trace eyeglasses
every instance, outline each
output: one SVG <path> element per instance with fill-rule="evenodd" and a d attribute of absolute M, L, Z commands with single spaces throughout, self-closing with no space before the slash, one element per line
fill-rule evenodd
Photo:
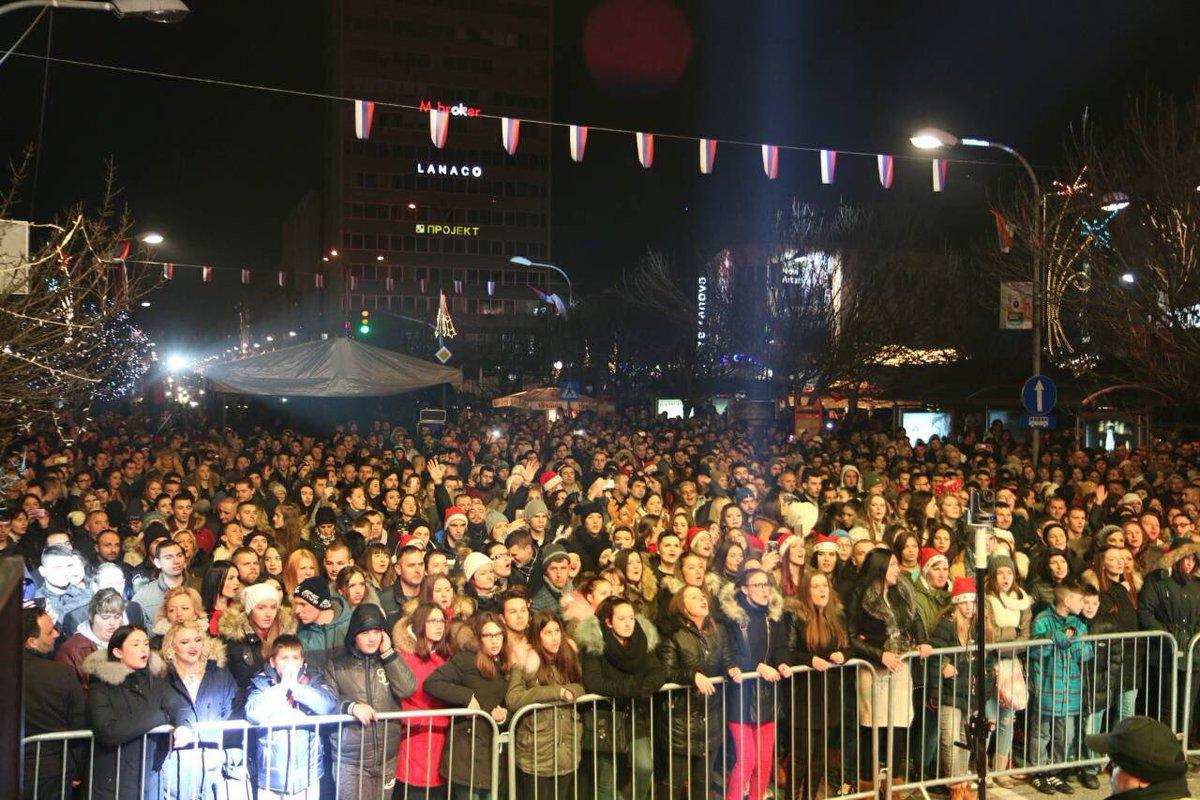
<path fill-rule="evenodd" d="M 753 589 L 764 589 L 769 588 L 770 584 L 767 582 L 753 582 L 746 584 L 747 587 Z"/>
<path fill-rule="evenodd" d="M 485 633 L 480 635 L 480 639 L 487 639 L 492 640 L 496 639 L 503 638 L 504 634 L 503 632 L 498 632 L 494 633 Z"/>
<path fill-rule="evenodd" d="M 492 561 L 501 561 L 499 562 L 510 560 L 512 559 L 512 556 L 506 553 L 501 554 L 497 554 L 492 556 Z"/>

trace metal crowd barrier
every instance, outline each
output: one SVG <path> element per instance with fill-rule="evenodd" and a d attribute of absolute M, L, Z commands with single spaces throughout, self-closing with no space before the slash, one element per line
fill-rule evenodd
<path fill-rule="evenodd" d="M 1159 631 L 1082 636 L 1066 654 L 1048 638 L 986 645 L 986 667 L 991 675 L 984 709 L 991 725 L 988 776 L 1003 777 L 1100 766 L 1105 759 L 1084 747 L 1083 734 L 1110 729 L 1118 720 L 1138 713 L 1153 717 L 1176 729 L 1178 645 L 1169 634 Z M 975 646 L 935 649 L 926 660 L 911 652 L 901 660 L 911 679 L 911 699 L 889 694 L 887 792 L 972 782 L 974 773 L 967 748 L 965 724 L 977 711 Z M 911 705 L 911 725 L 895 725 L 898 715 Z M 1042 691 L 1047 684 L 1059 687 L 1055 692 Z"/>
<path fill-rule="evenodd" d="M 706 698 L 692 685 L 671 684 L 631 707 L 631 701 L 588 695 L 566 702 L 533 703 L 511 711 L 502 725 L 480 709 L 442 709 L 379 713 L 376 724 L 365 728 L 349 715 L 310 716 L 258 726 L 242 721 L 200 723 L 187 747 L 171 748 L 172 728 L 164 725 L 112 751 L 99 747 L 91 731 L 70 731 L 26 737 L 26 797 L 64 797 L 73 778 L 83 782 L 79 796 L 91 797 L 96 759 L 120 758 L 126 747 L 140 747 L 141 774 L 117 770 L 117 795 L 122 781 L 146 781 L 148 751 L 195 758 L 219 775 L 229 798 L 247 797 L 260 772 L 271 776 L 275 748 L 258 746 L 275 738 L 311 734 L 302 742 L 325 748 L 326 784 L 340 798 L 390 798 L 400 756 L 404 754 L 402 800 L 441 800 L 450 796 L 452 781 L 440 778 L 434 734 L 444 733 L 445 759 L 458 779 L 469 758 L 465 778 L 478 798 L 500 799 L 502 779 L 509 798 L 552 800 L 624 796 L 637 800 L 707 800 L 714 797 L 760 800 L 763 794 L 805 800 L 842 793 L 845 800 L 865 800 L 886 791 L 962 783 L 973 779 L 962 724 L 974 711 L 974 647 L 936 649 L 927 660 L 908 653 L 896 675 L 857 659 L 824 671 L 796 666 L 791 678 L 770 684 L 748 671 L 739 683 L 725 676 L 711 678 L 716 694 Z M 1079 638 L 1090 657 L 1081 659 L 1078 675 L 1086 690 L 1078 708 L 1049 708 L 1032 675 L 1061 678 L 1050 639 L 986 645 L 988 668 L 995 675 L 986 703 L 989 719 L 1006 724 L 994 730 L 989 775 L 1006 776 L 1098 765 L 1102 760 L 1082 746 L 1082 733 L 1107 728 L 1131 712 L 1158 717 L 1178 732 L 1187 732 L 1192 703 L 1179 701 L 1179 664 L 1186 663 L 1184 698 L 1191 698 L 1193 661 L 1200 656 L 1200 635 L 1191 640 L 1185 660 L 1168 633 L 1151 631 Z M 240 769 L 226 770 L 205 759 L 241 749 Z M 771 711 L 774 722 L 770 727 L 746 716 L 746 709 Z M 468 725 L 466 753 L 456 753 L 455 729 Z M 1063 742 L 1058 753 L 1047 759 L 1045 738 Z M 965 681 L 965 710 L 950 702 Z M 158 761 L 154 780 L 167 779 L 170 765 Z M 424 775 L 411 774 L 415 763 L 423 763 Z M 481 746 L 487 748 L 484 763 L 477 760 Z M 942 676 L 946 666 L 954 667 L 953 677 Z M 485 762 L 491 775 L 477 775 Z M 1106 707 L 1090 702 L 1100 695 Z M 357 747 L 345 743 L 356 734 Z"/>
<path fill-rule="evenodd" d="M 1188 643 L 1184 667 L 1184 692 L 1181 707 L 1181 721 L 1178 730 L 1182 738 L 1185 756 L 1190 756 L 1200 754 L 1200 736 L 1195 737 L 1191 736 L 1191 728 L 1197 725 L 1195 716 L 1200 709 L 1196 708 L 1196 693 L 1200 687 L 1194 677 L 1194 670 L 1200 669 L 1200 664 L 1195 663 L 1198 656 L 1197 647 L 1200 642 L 1200 634 L 1196 634 Z"/>

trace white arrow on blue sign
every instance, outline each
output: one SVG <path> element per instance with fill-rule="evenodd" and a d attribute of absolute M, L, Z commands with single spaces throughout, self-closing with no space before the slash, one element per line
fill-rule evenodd
<path fill-rule="evenodd" d="M 1057 399 L 1057 389 L 1052 380 L 1042 375 L 1036 375 L 1027 380 L 1022 389 L 1022 403 L 1031 415 L 1046 415 L 1055 407 Z"/>

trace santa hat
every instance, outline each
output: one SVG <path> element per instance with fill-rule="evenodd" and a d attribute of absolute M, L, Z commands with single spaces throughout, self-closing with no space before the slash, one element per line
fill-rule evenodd
<path fill-rule="evenodd" d="M 837 537 L 824 535 L 818 535 L 813 550 L 814 553 L 829 552 L 834 553 L 838 553 L 838 542 Z"/>
<path fill-rule="evenodd" d="M 544 495 L 562 488 L 562 480 L 558 473 L 553 470 L 547 469 L 539 476 L 539 483 Z"/>
<path fill-rule="evenodd" d="M 782 559 L 786 561 L 787 555 L 790 548 L 798 542 L 802 542 L 802 537 L 796 535 L 786 529 L 781 529 L 775 538 L 779 546 L 779 552 Z"/>
<path fill-rule="evenodd" d="M 707 534 L 708 532 L 707 528 L 697 526 L 689 528 L 686 535 L 686 544 L 688 549 L 691 550 L 693 542 L 698 535 L 703 534 Z"/>
<path fill-rule="evenodd" d="M 455 506 L 451 506 L 445 511 L 444 523 L 447 527 L 452 522 L 461 520 L 464 524 L 469 521 L 465 512 L 461 507 Z"/>
<path fill-rule="evenodd" d="M 427 543 L 425 539 L 411 534 L 405 534 L 399 537 L 398 544 L 398 550 L 411 546 L 417 547 L 422 549 L 426 549 Z"/>
<path fill-rule="evenodd" d="M 948 559 L 943 553 L 932 547 L 928 547 L 920 549 L 918 560 L 921 571 L 923 575 L 939 563 L 941 563 L 948 566 Z"/>
<path fill-rule="evenodd" d="M 951 602 L 956 604 L 975 601 L 977 597 L 977 590 L 976 585 L 973 579 L 968 577 L 959 577 L 954 580 L 951 596 Z"/>

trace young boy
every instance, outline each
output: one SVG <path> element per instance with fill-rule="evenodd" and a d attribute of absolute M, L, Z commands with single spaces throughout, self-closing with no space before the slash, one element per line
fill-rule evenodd
<path fill-rule="evenodd" d="M 252 725 L 269 726 L 259 733 L 255 768 L 259 800 L 318 800 L 324 772 L 320 731 L 314 726 L 299 725 L 309 716 L 333 714 L 338 700 L 327 686 L 321 673 L 308 671 L 301 641 L 292 634 L 280 634 L 273 644 L 267 665 L 252 678 L 246 704 L 246 718 Z"/>
<path fill-rule="evenodd" d="M 1029 757 L 1034 766 L 1065 761 L 1068 732 L 1082 719 L 1083 668 L 1085 663 L 1093 657 L 1093 648 L 1090 642 L 1079 641 L 1087 632 L 1086 624 L 1080 616 L 1084 605 L 1083 589 L 1071 579 L 1067 579 L 1054 588 L 1054 605 L 1042 610 L 1033 621 L 1031 633 L 1033 639 L 1051 639 L 1051 644 L 1031 648 L 1029 658 L 1031 700 L 1028 710 L 1032 740 Z M 1072 794 L 1073 790 L 1058 772 L 1042 772 L 1031 781 L 1032 785 L 1042 794 Z"/>
<path fill-rule="evenodd" d="M 1080 753 L 1079 757 L 1101 757 L 1082 747 L 1083 734 L 1104 733 L 1117 722 L 1117 705 L 1121 692 L 1122 645 L 1098 640 L 1091 643 L 1095 649 L 1093 661 L 1083 670 L 1084 685 L 1082 717 L 1085 721 L 1085 731 L 1076 730 L 1071 753 Z M 1117 630 L 1111 620 L 1100 617 L 1101 597 L 1097 588 L 1088 583 L 1081 586 L 1083 594 L 1082 615 L 1091 635 L 1111 634 Z M 1081 767 L 1078 774 L 1079 783 L 1087 789 L 1099 789 L 1099 764 Z"/>

